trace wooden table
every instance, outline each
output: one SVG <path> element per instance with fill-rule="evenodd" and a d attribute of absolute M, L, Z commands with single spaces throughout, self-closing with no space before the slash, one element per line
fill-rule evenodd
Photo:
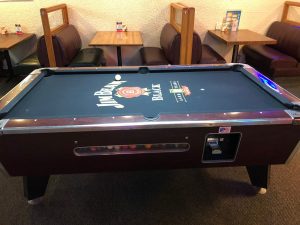
<path fill-rule="evenodd" d="M 255 32 L 246 29 L 242 29 L 234 32 L 229 31 L 223 32 L 219 30 L 209 30 L 208 33 L 213 37 L 223 42 L 228 46 L 233 46 L 232 62 L 237 62 L 239 47 L 239 45 L 243 45 L 247 44 L 254 45 L 275 44 L 278 42 L 274 39 L 270 38 Z"/>
<path fill-rule="evenodd" d="M 10 33 L 8 34 L 3 34 L 5 35 L 0 34 L 0 51 L 2 51 L 4 55 L 8 67 L 8 71 L 11 77 L 15 74 L 13 74 L 13 69 L 11 61 L 9 54 L 9 49 L 30 38 L 34 36 L 34 34 L 28 33 L 20 34 Z"/>
<path fill-rule="evenodd" d="M 122 59 L 121 46 L 142 46 L 143 42 L 141 34 L 139 31 L 115 32 L 117 31 L 98 31 L 89 44 L 91 46 L 116 46 L 117 48 L 118 66 L 122 66 Z"/>

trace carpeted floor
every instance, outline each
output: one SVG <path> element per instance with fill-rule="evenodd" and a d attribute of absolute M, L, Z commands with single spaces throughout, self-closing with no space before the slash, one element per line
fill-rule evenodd
<path fill-rule="evenodd" d="M 0 173 L 0 225 L 30 225 L 34 224 L 41 225 L 75 225 L 79 224 L 90 225 L 94 224 L 101 225 L 196 225 L 205 224 L 209 225 L 300 225 L 300 152 L 298 152 L 289 164 L 272 166 L 270 186 L 266 195 L 256 195 L 249 181 L 246 169 L 242 167 L 232 168 L 217 168 L 162 171 L 147 171 L 112 173 L 66 175 L 52 176 L 50 180 L 43 204 L 32 206 L 28 205 L 22 194 L 22 185 L 21 178 L 15 177 L 8 177 Z M 285 79 L 277 81 L 283 86 L 300 97 L 300 80 L 294 79 L 290 81 Z M 6 86 L 11 85 L 0 80 L 2 95 Z"/>

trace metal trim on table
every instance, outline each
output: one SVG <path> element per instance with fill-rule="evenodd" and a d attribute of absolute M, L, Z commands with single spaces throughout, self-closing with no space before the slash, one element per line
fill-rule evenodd
<path fill-rule="evenodd" d="M 3 134 L 41 133 L 77 132 L 84 131 L 97 131 L 120 130 L 145 129 L 178 128 L 203 127 L 233 126 L 250 125 L 263 125 L 267 124 L 271 125 L 280 124 L 293 124 L 293 119 L 289 114 L 284 111 L 272 111 L 270 112 L 242 112 L 220 113 L 187 114 L 175 114 L 161 115 L 155 120 L 148 120 L 142 115 L 127 116 L 105 117 L 75 118 L 38 119 L 12 119 L 7 122 L 3 129 Z"/>
<path fill-rule="evenodd" d="M 236 64 L 231 63 L 229 64 L 213 64 L 191 65 L 170 65 L 148 66 L 133 66 L 111 67 L 108 66 L 104 67 L 64 67 L 48 68 L 46 69 L 51 70 L 55 72 L 70 73 L 74 73 L 74 71 L 77 71 L 81 73 L 84 72 L 92 72 L 90 71 L 99 72 L 116 72 L 123 71 L 123 73 L 130 72 L 137 72 L 142 69 L 147 69 L 150 71 L 162 71 L 167 72 L 172 70 L 172 71 L 189 69 L 190 70 L 212 69 L 229 69 Z"/>
<path fill-rule="evenodd" d="M 44 75 L 43 70 L 39 69 L 38 69 L 36 70 L 35 70 L 26 77 L 11 90 L 5 95 L 0 99 L 0 114 L 3 114 L 8 112 L 14 105 L 13 103 L 18 101 L 33 87 L 42 79 Z M 20 93 L 24 92 L 23 93 L 23 94 Z"/>
<path fill-rule="evenodd" d="M 230 64 L 233 65 L 238 65 L 242 66 L 242 68 L 252 75 L 251 78 L 257 82 L 257 84 L 270 94 L 276 98 L 276 99 L 281 100 L 283 99 L 287 101 L 292 105 L 290 106 L 295 106 L 299 107 L 300 105 L 300 99 L 282 87 L 273 81 L 272 81 L 267 77 L 252 67 L 246 64 Z M 278 92 L 277 92 L 269 86 L 262 83 L 258 76 L 260 76 L 276 85 Z"/>
<path fill-rule="evenodd" d="M 7 119 L 4 119 L 0 120 L 0 136 L 3 132 L 3 129 L 8 121 L 10 120 Z"/>

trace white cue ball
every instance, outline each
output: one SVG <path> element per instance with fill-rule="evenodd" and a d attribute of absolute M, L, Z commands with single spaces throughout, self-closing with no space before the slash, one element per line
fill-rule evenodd
<path fill-rule="evenodd" d="M 115 76 L 115 80 L 119 81 L 120 79 L 121 81 L 121 75 L 120 74 L 116 74 Z"/>

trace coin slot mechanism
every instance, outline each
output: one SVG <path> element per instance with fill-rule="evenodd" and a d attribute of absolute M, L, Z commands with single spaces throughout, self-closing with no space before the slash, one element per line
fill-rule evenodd
<path fill-rule="evenodd" d="M 238 151 L 239 145 L 241 138 L 241 133 L 217 133 L 213 134 L 209 134 L 206 136 L 203 154 L 202 161 L 205 162 L 211 163 L 216 162 L 231 162 L 235 160 Z"/>

